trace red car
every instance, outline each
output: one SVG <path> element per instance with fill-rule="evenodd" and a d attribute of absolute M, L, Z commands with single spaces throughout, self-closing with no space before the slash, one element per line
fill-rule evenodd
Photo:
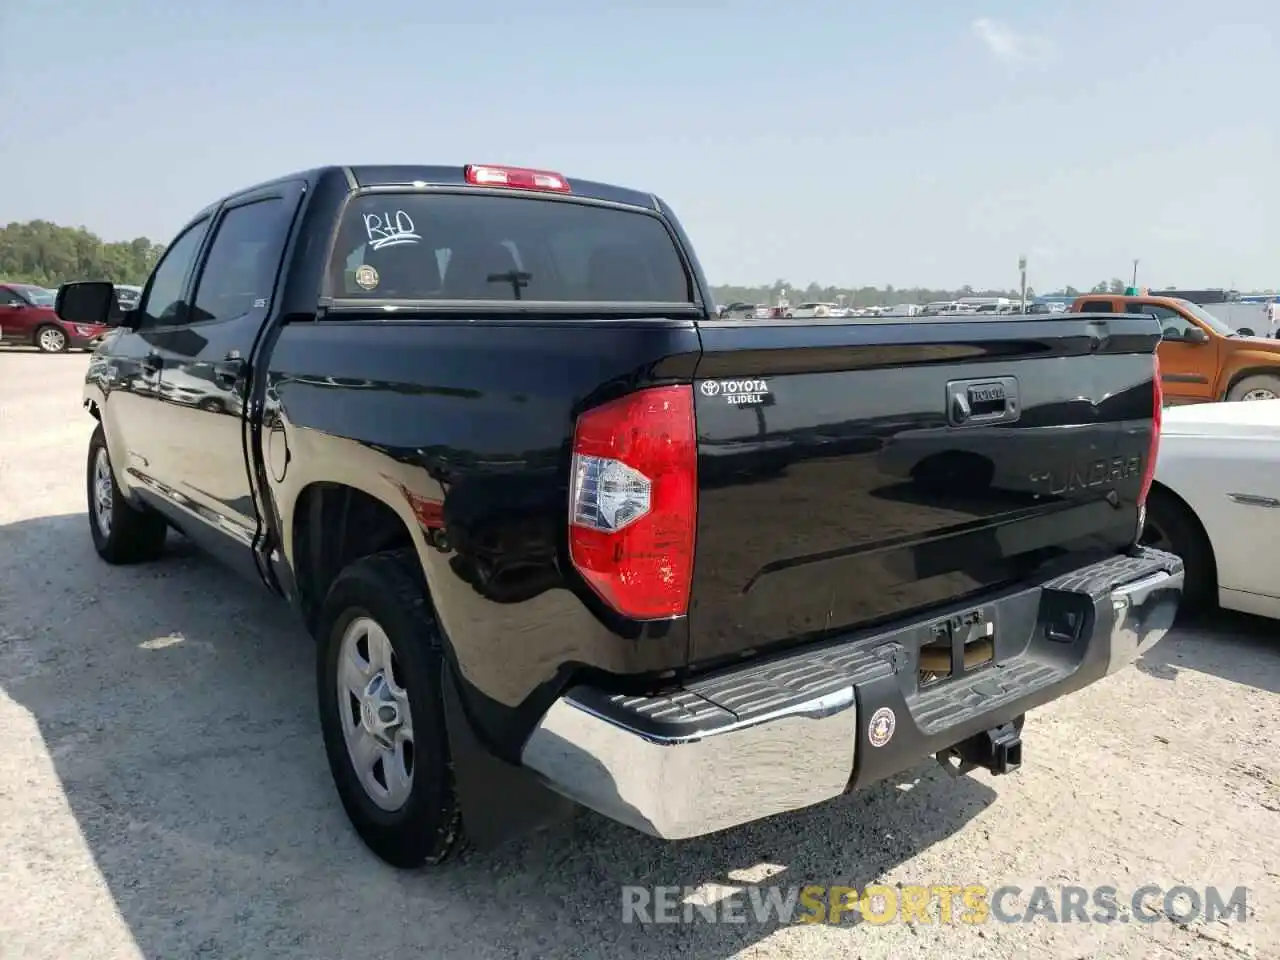
<path fill-rule="evenodd" d="M 105 326 L 68 323 L 60 319 L 54 311 L 55 292 L 35 285 L 16 283 L 0 283 L 0 341 L 34 345 L 43 352 L 56 353 L 72 348 L 93 350 L 109 328 Z"/>

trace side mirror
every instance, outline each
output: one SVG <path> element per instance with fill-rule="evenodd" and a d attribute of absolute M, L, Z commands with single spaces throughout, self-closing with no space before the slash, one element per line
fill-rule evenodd
<path fill-rule="evenodd" d="M 1194 326 L 1187 329 L 1185 339 L 1190 342 L 1200 344 L 1207 343 L 1210 339 L 1208 334 L 1198 326 Z"/>
<path fill-rule="evenodd" d="M 118 307 L 115 297 L 113 284 L 108 281 L 77 281 L 64 284 L 59 288 L 55 301 L 55 311 L 60 319 L 70 323 L 89 325 L 104 325 L 110 323 L 113 314 L 118 314 Z"/>
<path fill-rule="evenodd" d="M 1253 329 L 1246 327 L 1242 327 L 1237 330 L 1238 334 L 1245 337 L 1253 337 L 1257 335 Z"/>

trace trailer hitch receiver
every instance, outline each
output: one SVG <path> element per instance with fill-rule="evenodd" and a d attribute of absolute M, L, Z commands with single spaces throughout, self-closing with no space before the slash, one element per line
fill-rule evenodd
<path fill-rule="evenodd" d="M 1009 773 L 1020 767 L 1022 756 L 1021 726 L 1023 717 L 977 734 L 938 753 L 935 757 L 952 776 L 962 776 L 977 768 L 988 769 L 994 776 Z"/>

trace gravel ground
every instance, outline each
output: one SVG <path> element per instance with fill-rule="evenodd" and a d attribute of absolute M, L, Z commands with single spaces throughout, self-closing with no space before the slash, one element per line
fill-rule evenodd
<path fill-rule="evenodd" d="M 174 535 L 167 560 L 137 569 L 111 569 L 93 556 L 84 515 L 84 449 L 92 424 L 78 404 L 86 357 L 0 349 L 0 890 L 0 958 L 178 958 L 583 957 L 670 956 L 779 958 L 1042 957 L 1227 958 L 1280 956 L 1280 696 L 1280 642 L 1269 622 L 1225 617 L 1203 630 L 1178 629 L 1140 665 L 1030 716 L 1024 734 L 1025 766 L 1013 776 L 952 779 L 934 765 L 855 796 L 710 838 L 665 845 L 585 812 L 573 823 L 494 852 L 471 854 L 436 872 L 399 873 L 376 862 L 350 831 L 331 787 L 315 720 L 310 643 L 283 605 L 234 578 Z M 644 926 L 621 923 L 621 885 L 737 886 L 766 877 L 778 884 L 984 884 L 1116 886 L 1122 900 L 1142 884 L 1249 887 L 1249 916 L 1242 922 L 899 924 L 784 925 L 761 923 Z"/>

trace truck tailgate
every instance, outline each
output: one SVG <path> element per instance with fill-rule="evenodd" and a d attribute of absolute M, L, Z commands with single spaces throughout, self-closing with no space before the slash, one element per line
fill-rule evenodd
<path fill-rule="evenodd" d="M 697 544 L 690 616 L 690 662 L 701 665 L 879 623 L 1020 582 L 1055 559 L 1105 557 L 1131 545 L 1138 527 L 1138 498 L 1149 461 L 1158 381 L 1152 376 L 1159 328 L 1149 317 L 1085 316 L 1011 320 L 710 322 L 699 325 L 705 351 L 695 376 L 699 485 Z"/>

